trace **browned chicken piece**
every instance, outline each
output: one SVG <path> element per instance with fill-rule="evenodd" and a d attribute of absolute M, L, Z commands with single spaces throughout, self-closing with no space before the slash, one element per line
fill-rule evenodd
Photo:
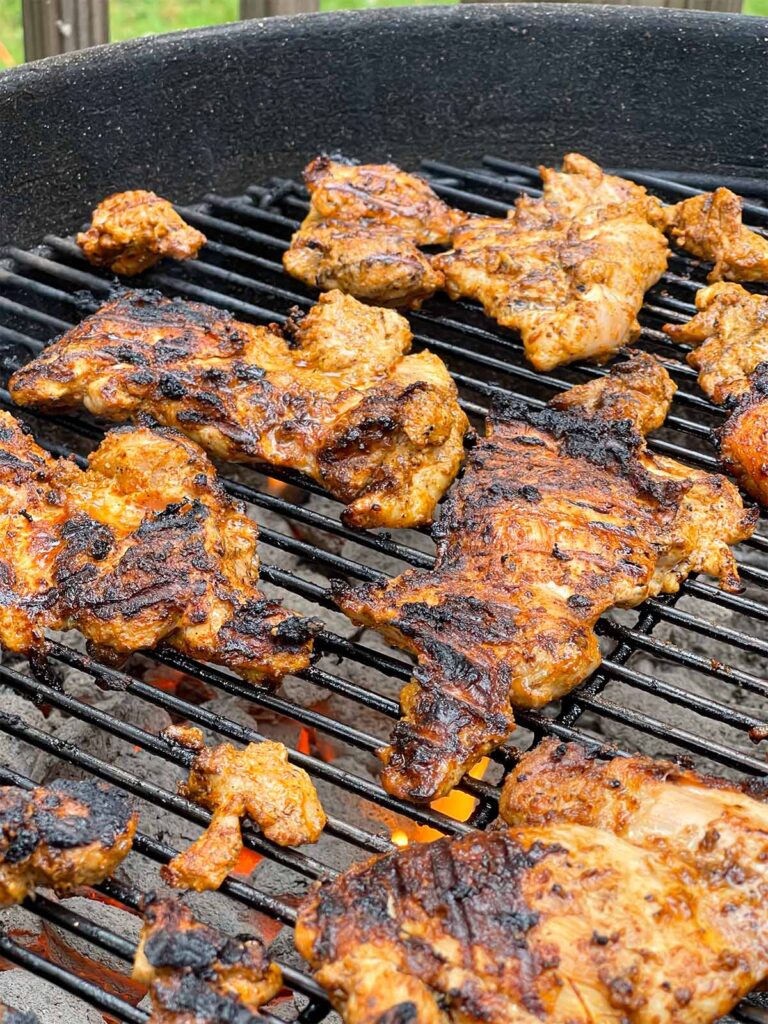
<path fill-rule="evenodd" d="M 0 1003 L 0 1024 L 40 1024 L 39 1019 L 34 1013 L 21 1011 Z"/>
<path fill-rule="evenodd" d="M 730 413 L 725 425 L 716 432 L 721 457 L 727 470 L 735 476 L 744 489 L 763 504 L 768 506 L 768 297 L 751 293 L 737 284 L 719 283 L 697 291 L 696 298 L 697 313 L 687 324 L 665 324 L 664 331 L 676 341 L 694 346 L 687 361 L 699 371 L 699 384 L 713 401 L 726 406 Z"/>
<path fill-rule="evenodd" d="M 676 243 L 696 257 L 715 264 L 707 279 L 711 282 L 723 280 L 738 281 L 768 281 L 768 239 L 742 225 L 742 199 L 727 188 L 719 188 L 714 192 L 697 195 L 665 209 L 666 229 Z"/>
<path fill-rule="evenodd" d="M 150 1024 L 258 1024 L 264 1020 L 257 1011 L 278 993 L 283 982 L 280 967 L 268 960 L 262 941 L 256 937 L 245 940 L 231 938 L 196 920 L 188 907 L 174 899 L 151 897 L 144 907 L 144 921 L 133 969 L 133 979 L 149 987 L 151 1006 Z"/>
<path fill-rule="evenodd" d="M 296 932 L 296 947 L 308 959 L 347 1024 L 407 1021 L 411 1024 L 588 1024 L 712 1023 L 768 976 L 768 806 L 732 785 L 642 757 L 599 763 L 578 747 L 549 741 L 524 757 L 504 788 L 501 811 L 515 827 L 416 845 L 354 867 L 334 881 L 321 884 L 301 907 Z"/>
<path fill-rule="evenodd" d="M 394 311 L 370 307 L 336 291 L 325 294 L 305 316 L 296 312 L 283 329 L 238 323 L 231 315 L 201 304 L 168 299 L 154 292 L 130 292 L 110 302 L 47 348 L 38 358 L 14 374 L 9 385 L 16 403 L 51 410 L 84 409 L 113 421 L 131 420 L 146 412 L 157 421 L 180 430 L 216 455 L 235 462 L 272 465 L 301 471 L 324 485 L 334 497 L 347 504 L 343 520 L 352 527 L 412 527 L 430 523 L 436 505 L 464 461 L 463 439 L 469 424 L 459 405 L 456 388 L 443 362 L 429 351 L 406 356 L 413 340 L 407 321 Z"/>
<path fill-rule="evenodd" d="M 567 153 L 564 158 L 561 171 L 540 165 L 539 170 L 544 187 L 543 204 L 559 220 L 586 219 L 603 219 L 607 217 L 635 215 L 659 227 L 665 226 L 665 214 L 663 205 L 659 199 L 649 194 L 643 186 L 629 180 L 605 173 L 597 164 L 579 153 Z M 522 200 L 523 204 L 530 201 Z"/>
<path fill-rule="evenodd" d="M 94 211 L 90 228 L 85 232 L 78 234 L 76 240 L 87 260 L 97 267 L 106 267 L 116 274 L 127 276 L 139 274 L 157 264 L 162 258 L 169 257 L 181 261 L 195 257 L 207 240 L 202 233 L 188 225 L 174 209 L 171 203 L 150 191 L 136 190 L 111 195 L 102 201 Z"/>
<path fill-rule="evenodd" d="M 418 246 L 448 244 L 454 229 L 465 222 L 469 215 L 448 207 L 422 178 L 407 173 L 392 165 L 351 165 L 320 156 L 309 164 L 304 175 L 311 199 L 310 210 L 282 260 L 286 271 L 310 286 L 324 291 L 335 287 L 358 298 L 381 305 L 416 308 L 443 286 L 443 278 Z"/>
<path fill-rule="evenodd" d="M 298 617 L 258 591 L 257 527 L 217 481 L 215 469 L 199 447 L 175 431 L 123 428 L 111 432 L 91 455 L 86 471 L 67 459 L 54 459 L 34 442 L 23 426 L 8 413 L 0 413 L 0 641 L 5 649 L 33 656 L 45 653 L 45 629 L 78 628 L 85 636 L 94 655 L 109 663 L 119 663 L 135 650 L 151 648 L 163 641 L 192 657 L 225 665 L 253 681 L 271 681 L 308 666 L 316 623 Z"/>
<path fill-rule="evenodd" d="M 20 903 L 38 887 L 48 887 L 65 894 L 76 887 L 98 884 L 110 876 L 130 851 L 137 824 L 137 817 L 127 796 L 105 785 L 88 781 L 57 780 L 50 785 L 29 791 L 14 787 L 0 787 L 0 907 Z"/>
<path fill-rule="evenodd" d="M 384 584 L 334 586 L 337 603 L 355 622 L 378 629 L 390 642 L 413 653 L 419 664 L 401 695 L 402 718 L 393 731 L 391 745 L 382 751 L 384 785 L 391 794 L 424 803 L 447 792 L 478 759 L 505 741 L 514 726 L 512 707 L 535 708 L 566 695 L 599 665 L 600 653 L 594 627 L 599 616 L 614 606 L 631 607 L 661 592 L 674 593 L 689 574 L 703 571 L 719 579 L 726 590 L 738 589 L 736 566 L 729 546 L 752 534 L 757 512 L 745 510 L 735 487 L 722 476 L 697 471 L 647 451 L 642 432 L 660 423 L 675 389 L 665 369 L 652 357 L 639 353 L 606 376 L 559 395 L 540 411 L 512 401 L 497 406 L 489 419 L 486 438 L 472 450 L 464 476 L 443 507 L 435 529 L 437 553 L 434 570 L 412 570 Z"/>
<path fill-rule="evenodd" d="M 173 726 L 165 731 L 164 736 L 195 751 L 187 784 L 180 787 L 180 793 L 212 812 L 211 822 L 200 838 L 160 870 L 163 878 L 175 888 L 190 888 L 199 891 L 218 889 L 226 877 L 235 867 L 243 848 L 241 818 L 246 815 L 260 827 L 265 837 L 282 846 L 296 846 L 317 841 L 326 823 L 326 818 L 315 789 L 306 771 L 288 763 L 288 752 L 283 744 L 269 741 L 251 743 L 240 751 L 227 742 L 211 749 L 205 746 L 202 733 L 196 728 Z"/>

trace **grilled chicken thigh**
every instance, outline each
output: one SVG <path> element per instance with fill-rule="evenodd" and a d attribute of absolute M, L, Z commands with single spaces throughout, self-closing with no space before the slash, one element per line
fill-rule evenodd
<path fill-rule="evenodd" d="M 311 286 L 324 290 L 338 288 L 347 293 L 380 305 L 416 308 L 443 285 L 443 278 L 418 246 L 448 244 L 454 229 L 468 219 L 468 215 L 448 207 L 422 178 L 407 173 L 392 165 L 349 165 L 322 156 L 312 161 L 303 173 L 311 198 L 310 210 L 282 260 L 286 271 Z"/>
<path fill-rule="evenodd" d="M 181 260 L 195 258 L 207 239 L 204 235 L 187 224 L 174 209 L 170 202 L 149 191 L 135 190 L 111 195 L 102 201 L 94 211 L 90 229 L 77 235 L 76 240 L 87 260 L 95 266 L 108 268 L 115 273 L 125 276 L 136 275 L 152 267 L 165 257 Z"/>
<path fill-rule="evenodd" d="M 284 847 L 316 842 L 327 820 L 314 787 L 306 771 L 288 763 L 288 751 L 282 744 L 269 741 L 250 744 L 240 751 L 226 742 L 212 749 L 205 746 L 202 733 L 196 728 L 172 726 L 163 733 L 169 739 L 194 750 L 196 755 L 191 767 L 187 784 L 180 788 L 180 793 L 211 811 L 213 816 L 207 829 L 194 844 L 161 869 L 164 879 L 176 888 L 191 888 L 200 891 L 219 888 L 225 878 L 235 867 L 243 848 L 240 819 L 246 815 L 260 827 L 265 837 Z"/>
<path fill-rule="evenodd" d="M 690 572 L 705 572 L 720 579 L 725 590 L 739 587 L 731 545 L 751 534 L 757 513 L 745 510 L 734 486 L 722 476 L 697 471 L 647 451 L 642 432 L 661 423 L 675 388 L 663 367 L 650 356 L 639 354 L 607 375 L 557 396 L 539 412 L 514 401 L 498 405 L 489 419 L 486 438 L 471 452 L 465 474 L 444 505 L 434 532 L 438 546 L 434 570 L 412 570 L 384 584 L 334 586 L 337 603 L 355 622 L 378 629 L 390 642 L 415 654 L 418 666 L 401 695 L 402 718 L 382 755 L 384 785 L 392 794 L 421 803 L 447 792 L 480 757 L 503 742 L 514 727 L 512 707 L 535 708 L 567 694 L 598 666 L 600 654 L 594 627 L 599 616 L 614 606 L 631 607 L 660 592 L 675 592 Z"/>
<path fill-rule="evenodd" d="M 640 757 L 603 764 L 591 761 L 582 749 L 551 742 L 525 756 L 505 786 L 502 812 L 516 827 L 415 845 L 355 867 L 317 889 L 300 910 L 295 941 L 348 1024 L 406 1020 L 412 1024 L 532 1024 L 544 1020 L 554 1024 L 660 1024 L 711 1024 L 768 974 L 768 806 L 723 782 Z"/>
<path fill-rule="evenodd" d="M 7 650 L 32 655 L 45 650 L 45 629 L 77 628 L 85 635 L 95 656 L 116 664 L 138 649 L 152 648 L 162 640 L 190 656 L 228 666 L 252 681 L 275 680 L 308 666 L 316 624 L 284 609 L 278 602 L 266 600 L 258 590 L 257 529 L 239 504 L 226 495 L 208 458 L 197 445 L 173 431 L 123 428 L 111 432 L 91 456 L 85 472 L 69 459 L 56 460 L 38 446 L 10 414 L 0 412 L 0 641 Z"/>
<path fill-rule="evenodd" d="M 262 942 L 256 937 L 245 940 L 228 938 L 215 929 L 198 922 L 186 906 L 174 899 L 161 899 L 151 897 L 144 908 L 144 922 L 134 962 L 133 979 L 150 988 L 151 1009 L 150 1024 L 257 1024 L 264 1019 L 257 1014 L 260 1007 L 274 997 L 281 988 L 282 978 L 279 967 L 268 960 Z"/>
<path fill-rule="evenodd" d="M 307 315 L 296 313 L 283 329 L 238 323 L 231 315 L 200 304 L 167 299 L 156 293 L 132 292 L 110 302 L 13 375 L 9 386 L 16 402 L 48 410 L 85 408 L 97 415 L 115 421 L 134 419 L 143 413 L 190 436 L 218 457 L 244 463 L 267 464 L 299 470 L 323 484 L 336 498 L 348 504 L 343 520 L 353 527 L 408 527 L 426 524 L 463 460 L 463 438 L 469 424 L 458 404 L 457 390 L 442 361 L 427 351 L 407 356 L 412 337 L 407 321 L 394 311 L 372 308 L 338 292 L 326 293 Z"/>
<path fill-rule="evenodd" d="M 131 849 L 137 823 L 137 816 L 125 795 L 104 785 L 88 781 L 60 781 L 29 791 L 14 787 L 0 787 L 0 907 L 20 903 L 38 887 L 48 887 L 66 893 L 79 886 L 98 884 L 111 875 Z"/>
<path fill-rule="evenodd" d="M 699 384 L 712 400 L 729 408 L 730 415 L 724 426 L 716 432 L 721 456 L 727 469 L 738 479 L 744 489 L 764 504 L 768 506 L 768 297 L 751 293 L 737 284 L 717 283 L 696 293 L 696 305 L 699 312 L 686 324 L 667 324 L 663 330 L 676 341 L 694 346 L 687 361 L 699 371 Z"/>

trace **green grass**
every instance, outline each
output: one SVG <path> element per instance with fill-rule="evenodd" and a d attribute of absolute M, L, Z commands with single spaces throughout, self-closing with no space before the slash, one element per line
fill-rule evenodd
<path fill-rule="evenodd" d="M 238 15 L 238 0 L 110 0 L 111 36 L 113 40 L 132 38 L 143 35 L 235 20 Z M 23 61 L 23 43 L 21 25 L 21 0 L 0 0 L 0 68 Z M 322 10 L 392 6 L 417 4 L 426 0 L 320 0 Z M 744 0 L 744 13 L 768 16 L 768 0 Z M 428 0 L 433 3 L 452 3 L 456 0 Z"/>

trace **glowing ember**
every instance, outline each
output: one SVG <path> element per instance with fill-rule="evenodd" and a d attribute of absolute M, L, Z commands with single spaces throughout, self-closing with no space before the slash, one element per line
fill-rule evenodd
<path fill-rule="evenodd" d="M 431 803 L 432 809 L 436 810 L 457 821 L 467 821 L 471 815 L 477 804 L 477 799 L 460 790 L 454 789 L 445 796 Z M 431 842 L 441 837 L 445 834 L 428 826 L 420 825 L 413 825 L 408 832 L 401 829 L 394 830 L 391 834 L 391 840 L 397 847 L 406 847 L 411 841 L 420 842 Z M 488 758 L 484 757 L 467 773 L 473 778 L 480 780 L 484 777 L 490 763 Z"/>
<path fill-rule="evenodd" d="M 253 871 L 262 859 L 261 855 L 250 849 L 244 847 L 239 857 L 234 869 L 234 874 L 246 877 L 250 876 Z"/>

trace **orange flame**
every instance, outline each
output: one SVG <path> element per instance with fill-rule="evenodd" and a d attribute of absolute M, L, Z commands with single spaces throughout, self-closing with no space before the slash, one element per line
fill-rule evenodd
<path fill-rule="evenodd" d="M 477 799 L 457 789 L 453 789 L 447 795 L 432 802 L 431 807 L 436 810 L 457 821 L 467 821 L 471 815 L 477 804 Z M 411 841 L 420 842 L 431 842 L 441 837 L 445 834 L 429 826 L 421 825 L 413 825 L 407 832 L 401 828 L 393 830 L 391 834 L 391 840 L 397 847 L 406 847 Z M 484 757 L 467 773 L 473 778 L 480 780 L 484 777 L 490 763 L 488 758 Z"/>
<path fill-rule="evenodd" d="M 262 859 L 262 856 L 249 848 L 243 847 L 236 864 L 233 873 L 245 877 L 249 877 Z"/>

